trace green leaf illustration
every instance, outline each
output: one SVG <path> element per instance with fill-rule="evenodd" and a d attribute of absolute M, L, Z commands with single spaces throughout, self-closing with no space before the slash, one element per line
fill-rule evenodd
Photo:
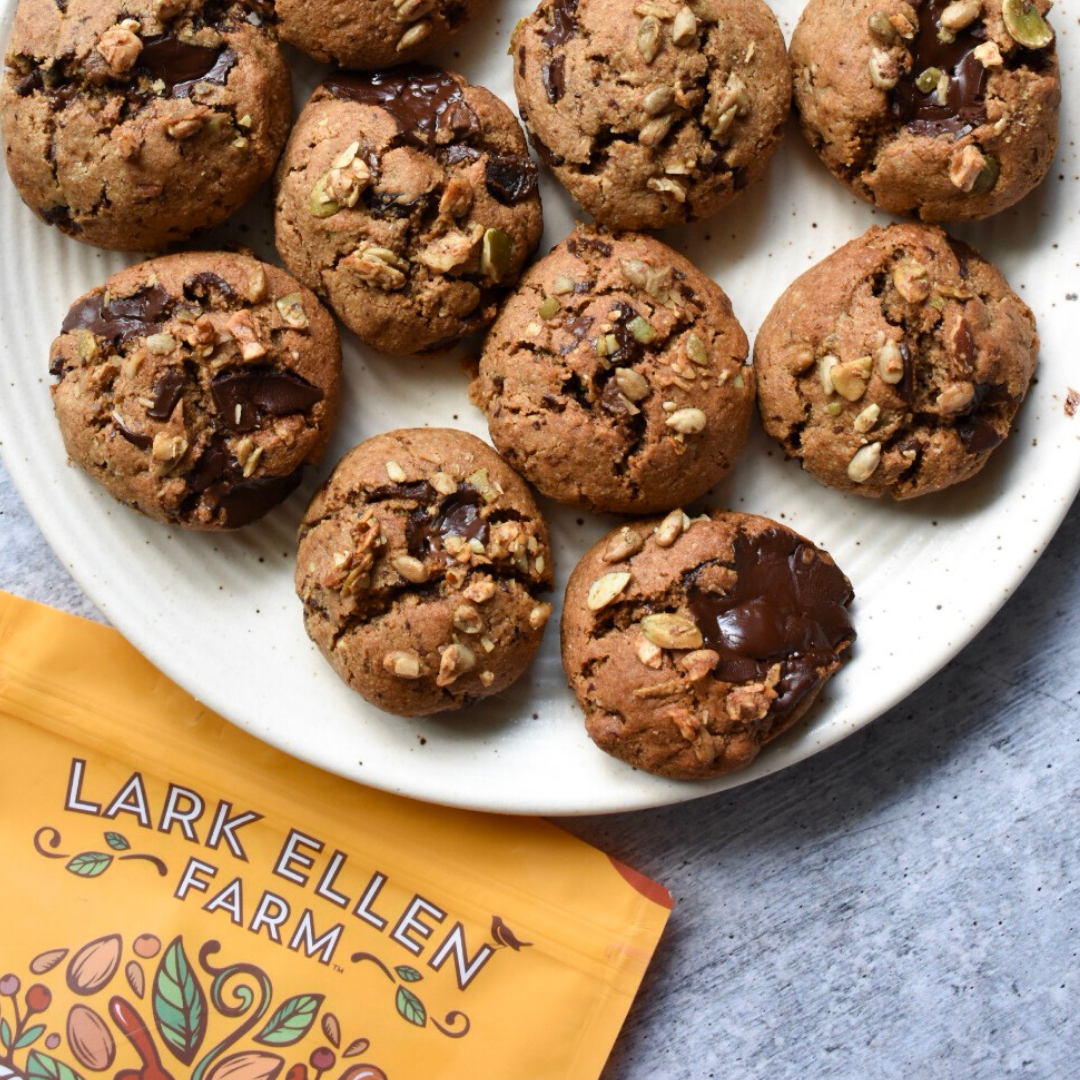
<path fill-rule="evenodd" d="M 0 1019 L 0 1043 L 6 1051 L 11 1049 L 12 1032 L 9 1024 L 6 1019 Z"/>
<path fill-rule="evenodd" d="M 65 869 L 79 876 L 88 877 L 96 877 L 103 873 L 113 861 L 113 856 L 107 853 L 99 852 L 84 852 L 72 857 L 65 865 Z"/>
<path fill-rule="evenodd" d="M 26 1070 L 27 1080 L 85 1080 L 81 1075 L 66 1064 L 46 1054 L 36 1051 L 31 1051 L 27 1058 Z"/>
<path fill-rule="evenodd" d="M 401 1016 L 411 1023 L 421 1027 L 426 1024 L 427 1016 L 424 1005 L 414 993 L 404 986 L 400 986 L 397 991 L 396 1000 L 396 1007 Z"/>
<path fill-rule="evenodd" d="M 205 993 L 185 953 L 181 937 L 176 937 L 164 952 L 155 974 L 152 1002 L 154 1015 L 161 1037 L 172 1053 L 186 1066 L 192 1063 L 206 1034 L 207 1019 L 207 1001 Z"/>
<path fill-rule="evenodd" d="M 420 981 L 423 977 L 421 973 L 414 968 L 404 965 L 394 967 L 398 976 L 405 981 L 410 982 Z"/>
<path fill-rule="evenodd" d="M 308 1032 L 315 1020 L 325 995 L 311 994 L 304 994 L 289 998 L 276 1009 L 263 1029 L 254 1039 L 258 1043 L 279 1046 L 290 1046 L 301 1040 Z"/>
<path fill-rule="evenodd" d="M 118 832 L 111 831 L 103 834 L 109 847 L 115 850 L 121 851 L 129 849 L 130 845 L 126 838 Z"/>
<path fill-rule="evenodd" d="M 28 1047 L 40 1037 L 46 1030 L 46 1026 L 42 1024 L 38 1024 L 31 1027 L 27 1028 L 15 1043 L 14 1049 L 22 1049 Z"/>

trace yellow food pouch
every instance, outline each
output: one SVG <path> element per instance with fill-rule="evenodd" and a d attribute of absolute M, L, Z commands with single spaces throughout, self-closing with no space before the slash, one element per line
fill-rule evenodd
<path fill-rule="evenodd" d="M 226 723 L 164 677 L 113 630 L 0 592 L 0 1076 L 69 1080 L 106 1074 L 116 1080 L 339 1080 L 590 1077 L 599 1074 L 668 917 L 672 899 L 661 887 L 547 822 L 440 808 L 370 790 L 290 758 Z"/>

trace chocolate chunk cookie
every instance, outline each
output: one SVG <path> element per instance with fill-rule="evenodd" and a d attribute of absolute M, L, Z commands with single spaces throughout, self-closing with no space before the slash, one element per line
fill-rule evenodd
<path fill-rule="evenodd" d="M 654 238 L 633 234 L 612 236 L 590 227 L 581 227 L 529 270 L 517 292 L 506 302 L 485 343 L 472 397 L 487 413 L 492 440 L 513 466 L 550 498 L 598 511 L 647 513 L 683 504 L 704 493 L 729 470 L 745 444 L 754 401 L 754 370 L 746 365 L 747 340 L 722 289 L 678 253 Z"/>
<path fill-rule="evenodd" d="M 1006 436 L 1035 371 L 1039 342 L 1032 314 L 995 268 L 970 247 L 935 227 L 906 224 L 873 229 L 841 248 L 795 281 L 775 304 L 754 342 L 760 410 L 767 432 L 823 484 L 864 495 L 907 498 L 936 491 L 975 475 Z"/>
<path fill-rule="evenodd" d="M 538 152 L 577 201 L 599 221 L 615 229 L 660 228 L 712 216 L 762 176 L 780 139 L 791 98 L 791 78 L 783 37 L 771 10 L 760 0 L 699 0 L 690 6 L 678 0 L 661 0 L 635 5 L 619 0 L 544 0 L 532 15 L 517 26 L 511 43 L 520 113 Z"/>
<path fill-rule="evenodd" d="M 231 529 L 255 521 L 290 494 L 299 482 L 303 465 L 321 457 L 337 410 L 341 357 L 335 324 L 316 298 L 280 269 L 241 255 L 199 252 L 167 256 L 125 269 L 74 303 L 51 350 L 54 405 L 69 456 L 119 500 L 155 519 L 197 529 Z"/>
<path fill-rule="evenodd" d="M 1014 204 L 1043 179 L 1057 151 L 1060 86 L 1054 35 L 1043 15 L 1051 4 L 1037 0 L 810 0 L 794 33 L 791 47 L 796 103 L 804 134 L 832 172 L 855 193 L 894 214 L 934 221 L 981 219 Z"/>
<path fill-rule="evenodd" d="M 414 61 L 442 47 L 484 6 L 485 0 L 275 0 L 274 9 L 280 38 L 319 60 L 348 68 L 375 69 Z"/>
<path fill-rule="evenodd" d="M 296 577 L 308 632 L 340 677 L 377 707 L 401 715 L 421 715 L 457 708 L 505 689 L 526 669 L 538 647 L 552 607 L 536 595 L 552 586 L 552 563 L 547 528 L 525 484 L 488 445 L 462 431 L 428 428 L 395 431 L 369 439 L 348 453 L 313 500 L 301 527 Z"/>
<path fill-rule="evenodd" d="M 855 637 L 848 608 L 854 596 L 849 582 L 828 554 L 785 526 L 756 515 L 717 512 L 692 520 L 679 509 L 660 519 L 642 520 L 612 531 L 586 554 L 570 576 L 562 619 L 562 656 L 570 685 L 585 712 L 587 731 L 600 748 L 643 770 L 677 779 L 708 779 L 750 764 L 762 747 L 805 715 Z"/>
<path fill-rule="evenodd" d="M 368 74 L 338 73 L 324 80 L 300 115 L 279 169 L 276 223 L 278 250 L 298 278 L 326 299 L 346 325 L 370 346 L 401 355 L 445 345 L 492 322 L 500 295 L 516 282 L 520 271 L 539 241 L 543 226 L 535 166 L 528 157 L 524 135 L 509 109 L 487 90 L 468 84 L 461 76 L 437 68 L 413 66 Z"/>
<path fill-rule="evenodd" d="M 20 0 L 8 49 L 0 106 L 8 170 L 24 201 L 44 220 L 80 241 L 118 250 L 150 252 L 185 238 L 198 229 L 217 224 L 241 206 L 271 173 L 286 138 L 291 114 L 291 81 L 272 34 L 266 26 L 249 21 L 253 8 L 241 2 L 200 3 L 191 0 Z"/>

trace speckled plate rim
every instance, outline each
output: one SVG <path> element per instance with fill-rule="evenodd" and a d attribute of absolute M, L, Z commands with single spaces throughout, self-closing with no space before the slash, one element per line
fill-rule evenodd
<path fill-rule="evenodd" d="M 1078 114 L 1067 93 L 1062 116 L 1062 150 L 1046 184 L 1017 207 L 987 222 L 951 230 L 991 257 L 1036 313 L 1043 342 L 1040 370 L 1013 435 L 978 478 L 950 492 L 904 504 L 879 504 L 829 491 L 805 476 L 755 428 L 746 453 L 731 475 L 701 503 L 777 517 L 828 549 L 855 584 L 859 641 L 807 720 L 770 746 L 747 771 L 702 784 L 677 783 L 642 774 L 603 754 L 590 744 L 558 663 L 557 622 L 562 588 L 579 553 L 615 522 L 545 504 L 557 552 L 556 615 L 534 668 L 507 695 L 461 715 L 406 721 L 375 711 L 341 685 L 304 635 L 291 580 L 295 528 L 308 497 L 339 456 L 358 440 L 399 425 L 444 424 L 486 434 L 481 416 L 468 404 L 465 378 L 454 360 L 405 362 L 369 353 L 345 335 L 347 381 L 342 423 L 323 465 L 286 504 L 255 528 L 221 538 L 169 529 L 130 514 L 67 463 L 51 411 L 46 370 L 48 345 L 73 298 L 133 259 L 88 249 L 41 225 L 19 202 L 7 180 L 0 184 L 0 292 L 0 453 L 32 516 L 66 567 L 107 618 L 165 673 L 208 706 L 278 749 L 369 785 L 432 802 L 505 813 L 578 814 L 626 811 L 683 801 L 734 787 L 808 758 L 869 723 L 931 677 L 990 620 L 1035 563 L 1080 489 L 1080 423 L 1066 411 L 1080 289 L 1080 166 L 1072 138 Z M 765 184 L 716 220 L 661 235 L 721 282 L 751 339 L 778 293 L 801 271 L 884 217 L 852 197 L 828 176 L 791 124 Z M 505 45 L 516 18 L 534 6 L 527 0 L 495 0 L 491 19 L 468 28 L 442 60 L 514 103 Z M 216 236 L 246 242 L 274 262 L 265 192 Z M 544 175 L 545 249 L 568 233 L 575 211 L 566 195 Z M 1059 51 L 1066 85 L 1077 76 L 1078 30 L 1059 17 Z M 290 52 L 301 103 L 321 70 Z M 776 2 L 773 7 L 788 38 L 801 5 Z M 5 38 L 13 4 L 7 0 L 1 25 Z"/>

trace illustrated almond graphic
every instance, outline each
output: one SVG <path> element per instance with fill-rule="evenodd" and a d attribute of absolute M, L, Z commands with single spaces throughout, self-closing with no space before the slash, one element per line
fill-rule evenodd
<path fill-rule="evenodd" d="M 219 1062 L 208 1075 L 207 1080 L 273 1080 L 280 1073 L 285 1061 L 275 1054 L 255 1051 L 248 1051 L 232 1055 Z"/>
<path fill-rule="evenodd" d="M 89 1070 L 102 1071 L 111 1067 L 115 1054 L 115 1040 L 105 1020 L 89 1007 L 81 1004 L 75 1004 L 70 1009 L 67 1020 L 67 1040 L 72 1052 L 79 1063 Z"/>
<path fill-rule="evenodd" d="M 94 994 L 108 983 L 118 969 L 122 948 L 122 939 L 117 933 L 96 939 L 81 948 L 70 960 L 67 968 L 66 977 L 68 987 L 77 994 L 88 995 Z"/>
<path fill-rule="evenodd" d="M 125 968 L 125 974 L 130 987 L 139 999 L 143 998 L 145 991 L 145 975 L 142 967 L 137 961 L 133 960 L 128 962 Z"/>
<path fill-rule="evenodd" d="M 35 974 L 43 974 L 49 971 L 67 956 L 68 950 L 63 947 L 42 952 L 31 961 L 30 971 Z"/>

